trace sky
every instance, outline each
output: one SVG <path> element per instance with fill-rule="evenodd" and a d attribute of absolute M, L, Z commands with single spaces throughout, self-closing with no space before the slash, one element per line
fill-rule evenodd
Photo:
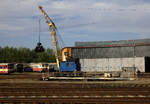
<path fill-rule="evenodd" d="M 40 4 L 55 24 L 58 30 L 59 34 L 64 42 L 64 46 L 74 46 L 75 41 L 99 41 L 120 40 L 124 40 L 141 39 L 150 38 L 150 0 L 1 0 L 0 7 L 0 46 L 3 47 L 7 46 L 12 47 L 26 47 L 31 49 L 35 48 L 38 41 L 39 33 L 41 37 L 41 42 L 45 48 L 52 48 L 51 40 L 49 31 L 48 26 L 45 22 L 45 20 L 41 12 L 38 8 Z M 40 19 L 40 25 L 38 24 Z M 40 27 L 40 33 L 39 30 L 39 25 Z"/>

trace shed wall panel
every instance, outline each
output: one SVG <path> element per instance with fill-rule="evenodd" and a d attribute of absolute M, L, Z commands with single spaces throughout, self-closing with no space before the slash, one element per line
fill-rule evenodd
<path fill-rule="evenodd" d="M 120 47 L 104 48 L 94 48 L 90 47 L 92 48 L 72 48 L 72 57 L 75 58 L 89 59 L 102 58 L 118 58 L 129 57 L 133 57 L 135 53 L 134 49 L 132 48 L 134 47 Z M 140 53 L 142 52 L 141 50 Z"/>
<path fill-rule="evenodd" d="M 72 54 L 74 57 L 74 58 L 78 57 L 79 58 L 87 58 L 91 59 L 98 58 L 121 58 L 138 57 L 143 57 L 150 56 L 150 39 L 139 39 L 135 40 L 129 40 L 113 41 L 108 41 L 92 42 L 76 42 L 76 48 L 75 46 L 72 50 Z M 89 48 L 84 48 L 86 47 L 91 47 Z M 117 46 L 120 45 L 122 46 Z"/>
<path fill-rule="evenodd" d="M 145 64 L 146 62 L 145 57 L 136 57 L 135 62 L 136 69 L 141 71 L 142 72 L 146 72 L 145 68 Z"/>
<path fill-rule="evenodd" d="M 80 48 L 78 47 L 72 48 L 72 57 L 75 58 L 89 59 L 102 58 L 122 58 L 137 57 L 143 57 L 150 56 L 150 46 L 138 46 L 136 47 L 106 47 L 102 48 L 100 47 L 94 48 L 96 47 L 86 48 Z"/>
<path fill-rule="evenodd" d="M 122 67 L 137 67 L 135 68 L 141 71 L 141 72 L 145 72 L 145 58 L 143 57 L 136 57 L 134 58 L 110 58 L 94 59 L 80 59 L 81 69 L 82 71 L 87 72 L 108 72 L 117 71 L 121 71 L 122 69 Z"/>

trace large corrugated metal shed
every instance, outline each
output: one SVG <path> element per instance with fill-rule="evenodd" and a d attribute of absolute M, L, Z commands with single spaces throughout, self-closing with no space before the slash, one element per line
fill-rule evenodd
<path fill-rule="evenodd" d="M 72 55 L 74 58 L 87 59 L 104 58 L 120 58 L 137 57 L 141 57 L 150 56 L 150 39 L 140 39 L 136 40 L 128 40 L 112 41 L 107 41 L 91 42 L 77 42 L 75 43 L 75 47 L 72 48 Z"/>

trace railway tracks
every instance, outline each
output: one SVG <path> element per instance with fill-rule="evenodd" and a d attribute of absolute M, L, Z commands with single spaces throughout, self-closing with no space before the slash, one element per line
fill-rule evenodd
<path fill-rule="evenodd" d="M 0 104 L 52 104 L 149 104 L 150 102 L 150 87 L 149 80 L 147 77 L 143 80 L 131 81 L 121 81 L 115 82 L 111 81 L 101 82 L 71 82 L 62 82 L 64 81 L 59 82 L 55 81 L 40 81 L 39 78 L 41 77 L 41 73 L 37 73 L 35 74 L 26 74 L 8 75 L 4 76 L 4 75 L 0 76 L 0 88 Z M 4 80 L 6 77 L 6 81 Z"/>
<path fill-rule="evenodd" d="M 57 98 L 53 99 L 49 98 L 50 99 L 42 98 L 36 98 L 38 99 L 30 98 L 24 98 L 18 99 L 20 98 L 13 99 L 6 101 L 1 102 L 2 104 L 4 103 L 6 104 L 6 103 L 10 104 L 9 103 L 13 104 L 11 103 L 17 104 L 15 103 L 27 104 L 31 103 L 31 104 L 35 103 L 33 104 L 149 104 L 149 99 L 145 98 L 128 98 L 124 97 L 124 98 L 99 98 L 100 99 L 96 98 L 62 98 L 64 99 L 60 98 L 59 99 Z"/>
<path fill-rule="evenodd" d="M 96 84 L 94 86 L 91 84 L 86 84 L 83 86 L 80 84 L 75 84 L 65 83 L 64 86 L 59 86 L 62 84 L 60 83 L 48 83 L 43 86 L 45 84 L 37 84 L 32 86 L 32 84 L 27 84 L 26 86 L 21 84 L 17 84 L 16 88 L 5 87 L 0 86 L 0 103 L 25 103 L 23 104 L 29 103 L 33 103 L 38 104 L 36 103 L 43 104 L 100 104 L 98 103 L 105 104 L 127 104 L 125 103 L 132 104 L 149 104 L 150 100 L 150 87 L 148 87 L 142 88 L 138 86 L 133 89 L 132 87 L 130 88 L 129 86 L 128 88 L 124 87 L 118 87 L 120 86 L 113 88 L 103 88 L 98 84 L 96 85 L 100 87 L 95 88 Z"/>
<path fill-rule="evenodd" d="M 41 78 L 42 76 L 42 75 L 39 71 L 39 73 L 30 72 L 30 73 L 25 72 L 27 73 L 12 73 L 9 75 L 0 75 L 0 79 L 36 79 L 37 80 Z"/>

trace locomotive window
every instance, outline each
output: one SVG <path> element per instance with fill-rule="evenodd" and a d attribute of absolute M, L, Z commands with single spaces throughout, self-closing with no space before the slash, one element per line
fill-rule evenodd
<path fill-rule="evenodd" d="M 71 64 L 67 63 L 65 64 L 68 66 Z"/>
<path fill-rule="evenodd" d="M 13 64 L 9 64 L 8 67 L 8 69 L 11 69 L 15 66 Z"/>

